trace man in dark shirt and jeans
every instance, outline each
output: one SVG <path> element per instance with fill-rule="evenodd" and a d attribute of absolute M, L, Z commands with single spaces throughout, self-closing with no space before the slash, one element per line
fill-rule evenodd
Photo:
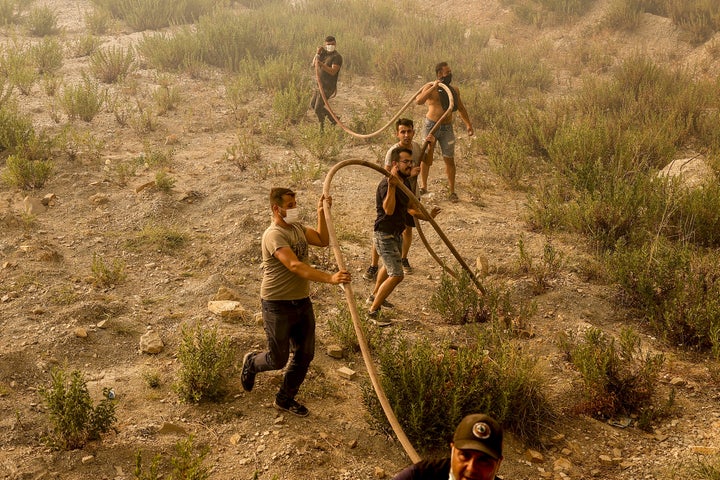
<path fill-rule="evenodd" d="M 402 147 L 396 147 L 391 153 L 391 161 L 390 176 L 383 178 L 378 185 L 376 193 L 376 206 L 377 216 L 375 220 L 373 241 L 376 249 L 383 261 L 383 266 L 378 272 L 374 290 L 366 302 L 370 304 L 368 318 L 379 326 L 388 326 L 391 322 L 380 320 L 379 315 L 380 308 L 398 284 L 403 280 L 404 276 L 401 260 L 402 234 L 406 226 L 407 214 L 423 220 L 428 220 L 420 210 L 418 205 L 410 204 L 410 198 L 397 187 L 400 182 L 410 189 L 409 179 L 412 167 L 412 150 Z M 433 219 L 441 210 L 435 206 L 429 214 Z"/>
<path fill-rule="evenodd" d="M 435 460 L 423 460 L 403 470 L 392 479 L 394 480 L 497 480 L 496 474 L 503 459 L 502 453 L 503 433 L 501 425 L 490 416 L 482 414 L 472 414 L 463 418 L 455 431 L 451 445 L 450 458 Z"/>

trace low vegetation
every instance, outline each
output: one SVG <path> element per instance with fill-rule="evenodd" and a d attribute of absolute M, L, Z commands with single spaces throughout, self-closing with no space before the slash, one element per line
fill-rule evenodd
<path fill-rule="evenodd" d="M 181 364 L 175 388 L 182 401 L 197 403 L 203 400 L 217 401 L 223 397 L 227 390 L 227 384 L 230 377 L 233 355 L 228 338 L 222 337 L 215 328 L 203 328 L 199 325 L 182 327 L 182 340 L 177 355 Z"/>

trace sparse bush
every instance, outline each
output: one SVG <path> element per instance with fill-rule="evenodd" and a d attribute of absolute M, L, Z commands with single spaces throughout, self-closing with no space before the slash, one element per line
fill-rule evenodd
<path fill-rule="evenodd" d="M 106 287 L 111 287 L 124 281 L 126 277 L 125 268 L 125 262 L 117 258 L 113 259 L 112 265 L 106 264 L 103 258 L 94 253 L 91 268 L 93 281 L 95 285 Z"/>
<path fill-rule="evenodd" d="M 192 59 L 202 60 L 199 48 L 197 44 L 195 34 L 187 28 L 183 28 L 173 35 L 168 35 L 163 33 L 150 35 L 144 35 L 137 48 L 139 54 L 152 66 L 158 69 L 174 71 L 182 70 L 186 64 Z"/>
<path fill-rule="evenodd" d="M 483 134 L 484 144 L 488 158 L 488 161 L 493 171 L 498 175 L 507 183 L 510 188 L 517 189 L 521 188 L 523 179 L 530 169 L 529 153 L 524 144 L 512 135 L 504 134 L 497 130 L 493 130 Z"/>
<path fill-rule="evenodd" d="M 33 86 L 36 81 L 38 76 L 36 68 L 32 63 L 32 58 L 27 48 L 21 45 L 16 44 L 11 48 L 5 50 L 1 60 L 0 68 L 7 77 L 12 85 L 14 85 L 24 95 L 29 95 Z"/>
<path fill-rule="evenodd" d="M 23 115 L 14 106 L 4 105 L 0 107 L 0 151 L 6 151 L 12 153 L 16 153 L 33 140 L 36 135 L 32 122 L 29 118 Z"/>
<path fill-rule="evenodd" d="M 157 130 L 157 118 L 152 109 L 142 106 L 138 102 L 138 113 L 132 117 L 129 122 L 132 127 L 137 133 L 142 134 L 148 133 Z"/>
<path fill-rule="evenodd" d="M 194 443 L 194 438 L 191 434 L 186 439 L 178 441 L 175 446 L 175 453 L 171 459 L 172 468 L 171 477 L 175 480 L 204 480 L 210 478 L 210 469 L 206 466 L 202 464 L 209 451 L 209 447 L 203 447 L 198 450 Z"/>
<path fill-rule="evenodd" d="M 14 24 L 19 22 L 19 11 L 20 9 L 19 0 L 0 0 L 0 25 L 5 25 Z"/>
<path fill-rule="evenodd" d="M 63 61 L 63 52 L 62 47 L 58 40 L 54 38 L 45 38 L 32 46 L 29 51 L 34 63 L 38 70 L 38 74 L 53 74 L 62 67 Z"/>
<path fill-rule="evenodd" d="M 106 398 L 94 406 L 83 375 L 80 371 L 73 371 L 69 374 L 62 369 L 55 369 L 51 374 L 52 382 L 49 387 L 41 387 L 38 391 L 46 405 L 53 429 L 48 440 L 54 447 L 70 450 L 83 447 L 88 441 L 99 439 L 100 435 L 108 432 L 116 421 L 115 412 L 115 404 Z"/>
<path fill-rule="evenodd" d="M 260 163 L 262 159 L 262 153 L 260 147 L 251 134 L 238 134 L 237 142 L 226 148 L 225 159 L 238 167 L 242 171 L 247 170 L 249 166 Z"/>
<path fill-rule="evenodd" d="M 220 338 L 216 328 L 201 327 L 197 325 L 194 327 L 182 326 L 182 340 L 177 355 L 181 364 L 178 381 L 174 386 L 182 401 L 197 403 L 204 399 L 211 400 L 218 400 L 225 395 L 232 363 L 232 352 L 228 338 Z"/>
<path fill-rule="evenodd" d="M 539 294 L 543 293 L 549 289 L 553 279 L 557 278 L 563 261 L 562 253 L 557 250 L 548 240 L 543 247 L 543 253 L 539 263 L 535 262 L 525 248 L 524 238 L 522 236 L 518 242 L 519 254 L 519 263 L 520 271 L 531 276 L 533 280 L 533 293 Z"/>
<path fill-rule="evenodd" d="M 179 91 L 177 87 L 169 85 L 161 85 L 153 94 L 158 110 L 158 115 L 162 115 L 171 110 L 174 110 L 181 99 Z"/>
<path fill-rule="evenodd" d="M 135 55 L 131 47 L 125 48 L 121 46 L 112 46 L 107 48 L 95 51 L 90 57 L 90 69 L 94 76 L 104 83 L 110 84 L 116 82 L 124 77 L 133 70 L 135 61 Z"/>
<path fill-rule="evenodd" d="M 174 187 L 175 183 L 175 179 L 171 177 L 164 171 L 158 171 L 155 176 L 155 185 L 157 189 L 166 194 L 170 193 Z"/>
<path fill-rule="evenodd" d="M 381 381 L 389 401 L 405 432 L 414 444 L 422 448 L 431 449 L 451 438 L 454 427 L 464 415 L 473 412 L 488 412 L 524 440 L 534 444 L 554 421 L 555 415 L 546 394 L 547 384 L 537 369 L 535 360 L 499 336 L 487 334 L 477 336 L 467 345 L 452 347 L 446 344 L 434 345 L 425 340 L 413 342 L 401 341 L 396 344 L 385 343 L 376 351 L 382 375 Z M 379 407 L 379 402 L 370 388 L 363 388 L 363 399 L 373 418 L 375 426 L 385 431 L 389 428 L 386 420 Z"/>
<path fill-rule="evenodd" d="M 277 116 L 280 123 L 284 126 L 297 123 L 304 118 L 307 111 L 310 100 L 310 90 L 302 86 L 297 86 L 293 84 L 275 93 L 272 106 L 274 111 Z"/>
<path fill-rule="evenodd" d="M 631 0 L 614 0 L 611 4 L 603 20 L 603 24 L 607 27 L 616 30 L 631 32 L 636 31 L 640 24 L 642 11 L 641 7 L 638 3 Z"/>
<path fill-rule="evenodd" d="M 93 8 L 92 10 L 85 13 L 84 16 L 85 25 L 91 35 L 103 35 L 108 31 L 112 18 L 109 10 L 102 8 Z"/>
<path fill-rule="evenodd" d="M 92 0 L 95 4 L 110 11 L 114 16 L 123 20 L 136 31 L 157 30 L 175 24 L 187 22 L 192 22 L 211 11 L 222 0 L 192 0 L 180 2 L 172 0 Z"/>
<path fill-rule="evenodd" d="M 39 37 L 42 37 L 55 34 L 59 32 L 59 28 L 57 26 L 57 16 L 55 11 L 51 8 L 47 6 L 36 6 L 31 8 L 27 15 L 26 22 L 28 28 L 31 35 Z"/>
<path fill-rule="evenodd" d="M 690 474 L 687 478 L 692 478 L 696 480 L 720 480 L 720 455 L 716 454 L 703 459 L 695 458 L 687 468 Z"/>
<path fill-rule="evenodd" d="M 162 383 L 160 373 L 156 371 L 147 371 L 143 373 L 143 379 L 149 388 L 155 389 L 159 388 Z"/>
<path fill-rule="evenodd" d="M 159 471 L 162 458 L 160 454 L 155 455 L 152 460 L 148 470 L 146 471 L 143 465 L 142 455 L 141 451 L 138 450 L 135 457 L 135 464 L 133 474 L 134 480 L 159 480 L 162 476 Z"/>
<path fill-rule="evenodd" d="M 98 83 L 93 81 L 86 76 L 81 84 L 66 86 L 63 91 L 63 94 L 60 100 L 63 108 L 70 121 L 78 118 L 86 122 L 90 122 L 101 110 L 105 102 L 107 94 L 105 90 L 100 87 Z"/>
<path fill-rule="evenodd" d="M 25 189 L 29 189 L 42 188 L 52 175 L 54 168 L 54 164 L 48 160 L 31 160 L 23 156 L 17 155 L 10 155 L 6 160 L 6 167 L 2 174 L 2 178 L 3 182 L 10 186 Z"/>
<path fill-rule="evenodd" d="M 623 328 L 617 340 L 595 328 L 591 328 L 580 338 L 574 335 L 566 335 L 561 338 L 561 345 L 570 362 L 579 370 L 584 385 L 585 403 L 579 407 L 588 414 L 602 418 L 609 418 L 619 414 L 646 414 L 654 408 L 659 371 L 664 361 L 663 354 L 653 354 L 643 350 L 639 336 L 630 328 Z"/>
<path fill-rule="evenodd" d="M 147 245 L 154 249 L 163 253 L 171 253 L 183 247 L 187 242 L 187 234 L 173 228 L 159 225 L 145 225 L 137 235 L 137 240 L 131 243 L 136 243 L 140 245 Z"/>
<path fill-rule="evenodd" d="M 99 38 L 87 33 L 71 41 L 70 46 L 70 50 L 74 57 L 83 57 L 92 55 L 98 48 L 102 42 Z"/>
<path fill-rule="evenodd" d="M 331 127 L 320 130 L 315 124 L 300 127 L 301 142 L 315 158 L 322 162 L 335 162 L 345 146 L 346 137 L 340 129 Z"/>

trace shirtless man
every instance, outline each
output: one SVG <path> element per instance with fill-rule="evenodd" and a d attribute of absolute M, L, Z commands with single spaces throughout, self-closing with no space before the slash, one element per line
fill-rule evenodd
<path fill-rule="evenodd" d="M 427 84 L 415 99 L 418 105 L 427 105 L 428 109 L 424 122 L 424 136 L 427 136 L 430 130 L 437 122 L 450 105 L 447 92 L 438 84 L 442 83 L 450 88 L 453 94 L 454 105 L 453 110 L 458 112 L 467 129 L 468 136 L 475 134 L 466 109 L 460 97 L 459 89 L 450 86 L 452 79 L 451 69 L 447 62 L 440 62 L 435 68 L 437 78 L 434 82 Z M 453 129 L 453 116 L 452 111 L 442 122 L 440 127 L 435 131 L 434 136 L 441 149 L 448 179 L 449 194 L 448 199 L 453 202 L 458 202 L 458 197 L 455 191 L 455 182 L 456 168 L 454 159 L 455 137 Z M 432 158 L 428 158 L 421 166 L 419 189 L 419 194 L 424 194 L 427 190 L 427 179 L 432 162 Z"/>

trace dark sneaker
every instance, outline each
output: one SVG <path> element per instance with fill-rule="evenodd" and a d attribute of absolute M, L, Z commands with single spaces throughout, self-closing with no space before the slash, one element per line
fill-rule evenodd
<path fill-rule="evenodd" d="M 418 191 L 419 195 L 424 195 L 428 193 L 427 189 L 425 188 L 419 187 Z"/>
<path fill-rule="evenodd" d="M 280 401 L 276 399 L 274 403 L 274 407 L 279 410 L 286 411 L 300 417 L 305 417 L 309 415 L 309 411 L 306 407 L 294 400 L 284 401 Z"/>
<path fill-rule="evenodd" d="M 372 311 L 369 310 L 367 313 L 367 318 L 370 323 L 379 327 L 386 327 L 392 325 L 392 323 L 390 320 L 382 318 L 380 314 L 380 310 Z"/>
<path fill-rule="evenodd" d="M 395 306 L 394 304 L 385 299 L 382 304 L 381 306 L 390 309 L 394 308 Z M 368 305 L 372 305 L 375 299 L 375 297 L 372 293 L 366 300 L 366 304 Z"/>
<path fill-rule="evenodd" d="M 253 358 L 257 352 L 250 351 L 246 354 L 243 359 L 243 365 L 241 375 L 241 383 L 244 390 L 250 392 L 254 386 L 256 373 L 252 369 L 251 363 Z"/>
<path fill-rule="evenodd" d="M 363 279 L 370 281 L 374 281 L 376 278 L 378 270 L 378 266 L 373 266 L 371 265 L 363 275 Z"/>
<path fill-rule="evenodd" d="M 411 267 L 407 258 L 402 258 L 401 261 L 404 274 L 409 275 L 413 273 L 413 268 Z"/>
<path fill-rule="evenodd" d="M 459 202 L 459 199 L 456 193 L 453 192 L 453 193 L 449 195 L 448 200 L 453 203 L 455 203 Z"/>

